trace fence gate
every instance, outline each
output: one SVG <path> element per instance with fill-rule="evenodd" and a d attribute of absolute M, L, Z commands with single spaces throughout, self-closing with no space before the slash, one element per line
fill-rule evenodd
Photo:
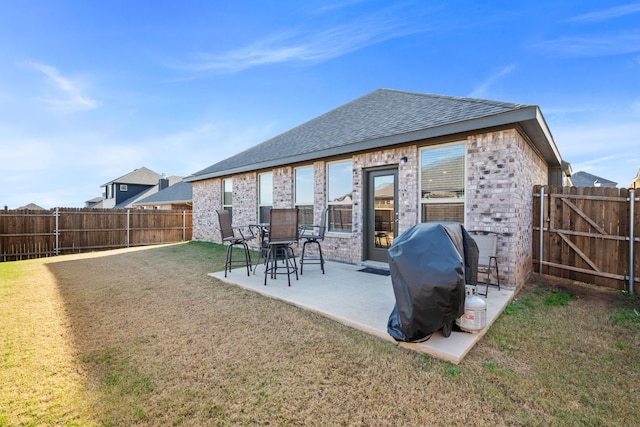
<path fill-rule="evenodd" d="M 636 285 L 640 280 L 637 274 L 640 270 L 637 253 L 640 249 L 640 237 L 635 237 L 640 230 L 640 200 L 635 194 L 635 190 L 612 188 L 535 186 L 533 205 L 533 246 L 534 269 L 538 272 L 555 276 L 612 288 L 631 291 L 638 293 Z"/>

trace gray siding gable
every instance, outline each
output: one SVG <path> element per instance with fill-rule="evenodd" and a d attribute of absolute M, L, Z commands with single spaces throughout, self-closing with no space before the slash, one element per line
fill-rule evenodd
<path fill-rule="evenodd" d="M 310 161 L 318 158 L 351 153 L 365 149 L 379 148 L 410 141 L 521 121 L 538 121 L 538 106 L 469 98 L 435 95 L 387 89 L 378 89 L 266 141 L 193 174 L 187 181 L 193 181 L 302 161 Z M 523 114 L 512 116 L 514 112 Z"/>

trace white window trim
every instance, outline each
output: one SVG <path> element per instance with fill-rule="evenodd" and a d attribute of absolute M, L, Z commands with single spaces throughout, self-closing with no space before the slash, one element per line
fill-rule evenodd
<path fill-rule="evenodd" d="M 337 161 L 327 162 L 325 168 L 325 189 L 327 196 L 326 202 L 328 207 L 333 206 L 352 206 L 352 216 L 353 214 L 353 159 L 349 158 L 350 159 L 335 160 Z M 349 203 L 339 202 L 331 202 L 329 199 L 329 184 L 330 178 L 329 169 L 330 165 L 342 163 L 347 163 L 347 162 L 351 163 L 352 172 L 351 177 L 352 195 L 352 199 Z M 329 230 L 329 222 L 327 222 L 326 234 L 337 237 L 351 237 L 354 231 L 353 228 L 353 223 L 351 231 L 345 231 Z"/>
<path fill-rule="evenodd" d="M 310 165 L 306 165 L 293 168 L 293 191 L 294 207 L 298 207 L 297 208 L 309 206 L 311 207 L 311 220 L 310 225 L 316 224 L 315 223 L 315 168 L 312 164 Z M 297 174 L 299 170 L 311 170 L 311 195 L 310 193 L 311 200 L 307 203 L 302 203 L 297 200 L 297 190 L 298 185 Z"/>
<path fill-rule="evenodd" d="M 294 199 L 294 206 L 298 206 L 300 205 L 305 206 L 310 205 L 307 203 L 300 203 L 297 199 L 297 171 L 303 169 L 311 169 L 312 177 L 312 182 L 315 182 L 315 169 L 313 165 L 308 165 L 304 166 L 294 167 L 293 177 L 294 185 L 293 191 Z M 312 186 L 312 193 L 311 195 L 312 199 L 310 203 L 314 206 L 314 200 L 315 196 L 314 192 L 314 188 Z"/>
<path fill-rule="evenodd" d="M 273 182 L 274 174 L 271 170 L 271 172 L 266 172 L 258 174 L 258 209 L 257 216 L 259 222 L 260 220 L 260 212 L 262 207 L 269 207 L 273 208 Z M 262 204 L 261 196 L 261 192 L 262 188 L 261 189 L 262 182 L 261 177 L 266 175 L 271 175 L 271 200 L 272 198 L 271 204 L 267 205 L 268 204 Z"/>
<path fill-rule="evenodd" d="M 421 147 L 418 154 L 418 176 L 419 190 L 418 188 L 419 212 L 419 221 L 422 221 L 422 204 L 457 204 L 462 203 L 464 213 L 463 218 L 464 224 L 468 224 L 467 217 L 467 196 L 468 192 L 467 185 L 467 172 L 468 152 L 467 141 L 461 140 L 447 143 Z M 433 149 L 441 148 L 455 145 L 462 145 L 464 149 L 463 158 L 464 158 L 463 167 L 463 172 L 464 198 L 445 198 L 423 199 L 422 196 L 422 179 L 421 175 L 422 171 L 422 156 L 424 152 Z"/>
<path fill-rule="evenodd" d="M 227 179 L 222 179 L 222 184 L 221 182 L 222 188 L 222 205 L 223 209 L 226 208 L 232 208 L 233 206 L 233 179 L 231 178 L 225 178 Z M 225 185 L 228 180 L 231 184 L 231 189 L 232 197 L 231 204 L 226 204 L 225 201 L 225 194 L 226 192 Z"/>

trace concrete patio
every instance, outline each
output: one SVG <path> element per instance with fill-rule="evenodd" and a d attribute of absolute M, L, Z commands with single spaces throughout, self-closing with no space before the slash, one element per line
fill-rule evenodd
<path fill-rule="evenodd" d="M 429 340 L 419 343 L 396 342 L 387 332 L 387 321 L 395 303 L 395 299 L 390 276 L 370 273 L 360 271 L 366 266 L 331 262 L 326 262 L 324 276 L 317 265 L 307 266 L 297 281 L 293 275 L 290 288 L 286 276 L 279 277 L 275 280 L 269 279 L 265 287 L 264 282 L 263 266 L 258 266 L 256 273 L 248 276 L 244 268 L 232 270 L 225 279 L 223 271 L 208 274 L 211 276 L 270 297 L 278 299 L 317 313 L 394 343 L 402 347 L 458 364 L 483 336 L 499 315 L 514 297 L 514 291 L 503 288 L 499 291 L 496 287 L 490 286 L 487 301 L 487 327 L 478 333 L 454 332 L 446 339 L 439 331 L 434 333 Z M 386 264 L 372 266 L 380 268 Z"/>

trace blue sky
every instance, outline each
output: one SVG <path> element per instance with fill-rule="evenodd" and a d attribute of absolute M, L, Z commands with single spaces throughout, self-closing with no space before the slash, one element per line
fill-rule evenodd
<path fill-rule="evenodd" d="M 627 186 L 640 166 L 640 2 L 590 1 L 365 1 L 84 1 L 0 1 L 0 205 L 14 208 L 33 202 L 47 208 L 58 206 L 83 206 L 85 201 L 102 194 L 100 186 L 143 165 L 161 174 L 186 176 L 378 88 L 485 98 L 540 106 L 562 156 L 576 171 L 583 170 Z"/>

